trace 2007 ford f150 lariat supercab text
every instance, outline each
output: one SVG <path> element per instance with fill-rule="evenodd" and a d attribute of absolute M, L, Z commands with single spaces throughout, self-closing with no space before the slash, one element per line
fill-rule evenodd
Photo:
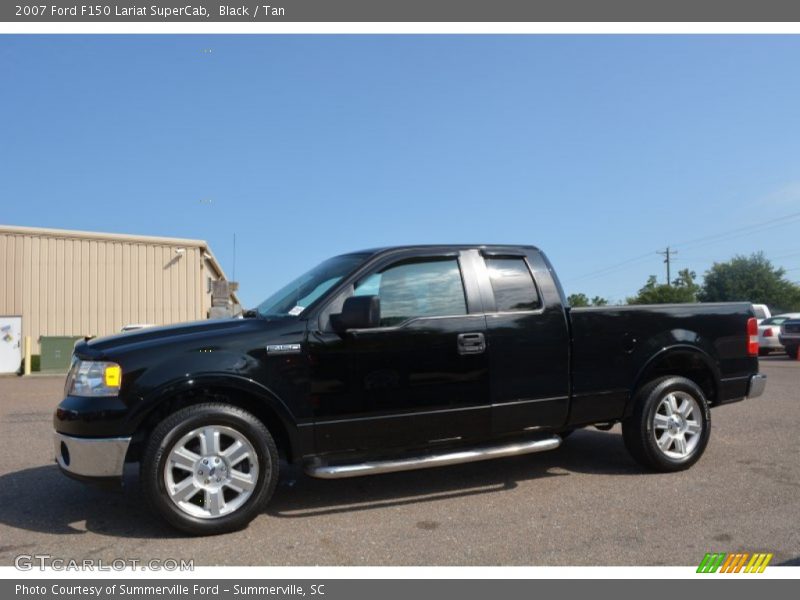
<path fill-rule="evenodd" d="M 757 326 L 750 303 L 632 306 L 570 309 L 550 263 L 541 251 L 531 246 L 460 245 L 382 248 L 333 257 L 284 287 L 240 319 L 217 320 L 148 329 L 77 343 L 63 398 L 54 416 L 56 461 L 67 475 L 91 481 L 121 481 L 124 462 L 139 462 L 141 487 L 152 508 L 174 526 L 195 534 L 214 534 L 243 527 L 262 510 L 276 487 L 280 458 L 302 465 L 308 475 L 323 478 L 351 477 L 505 457 L 555 449 L 573 429 L 589 425 L 607 428 L 621 421 L 624 441 L 633 458 L 650 470 L 678 472 L 699 460 L 710 438 L 710 407 L 761 395 L 767 378 L 758 373 Z"/>

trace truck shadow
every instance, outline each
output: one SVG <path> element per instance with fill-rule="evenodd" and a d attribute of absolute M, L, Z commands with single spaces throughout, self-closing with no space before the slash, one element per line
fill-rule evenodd
<path fill-rule="evenodd" d="M 117 491 L 104 489 L 67 479 L 54 464 L 19 471 L 0 476 L 0 523 L 9 527 L 56 535 L 83 535 L 90 532 L 113 536 L 151 538 L 168 538 L 181 536 L 148 511 L 140 492 L 134 465 L 130 473 L 126 469 L 126 487 Z"/>
<path fill-rule="evenodd" d="M 271 516 L 282 518 L 300 518 L 379 509 L 513 490 L 523 481 L 565 476 L 574 473 L 606 475 L 643 474 L 643 470 L 629 457 L 623 445 L 621 436 L 592 430 L 577 430 L 558 450 L 513 458 L 493 460 L 454 466 L 340 480 L 319 480 L 304 475 L 299 467 L 288 467 L 266 511 Z"/>
<path fill-rule="evenodd" d="M 619 435 L 590 431 L 577 431 L 559 450 L 515 458 L 345 480 L 322 481 L 305 476 L 300 469 L 284 465 L 280 482 L 273 498 L 265 513 L 274 518 L 300 518 L 359 511 L 378 510 L 391 507 L 509 491 L 517 487 L 519 482 L 582 473 L 603 475 L 642 474 L 642 470 L 627 456 Z M 119 537 L 144 538 L 176 538 L 187 537 L 165 524 L 148 510 L 138 484 L 137 465 L 129 465 L 126 472 L 124 493 L 105 490 L 73 481 L 63 476 L 54 464 L 0 475 L 0 524 L 19 529 L 66 536 L 91 533 Z"/>

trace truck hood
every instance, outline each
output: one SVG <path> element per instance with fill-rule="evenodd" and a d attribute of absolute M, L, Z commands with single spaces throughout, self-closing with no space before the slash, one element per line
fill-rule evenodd
<path fill-rule="evenodd" d="M 270 321 L 256 318 L 242 319 L 232 318 L 228 319 L 197 321 L 165 326 L 152 327 L 93 339 L 77 343 L 74 351 L 77 356 L 83 358 L 99 358 L 107 354 L 114 354 L 133 349 L 141 349 L 151 346 L 158 346 L 175 341 L 184 340 L 188 337 L 214 338 L 214 337 L 246 333 L 257 330 L 264 331 L 265 327 L 269 328 Z M 271 323 L 278 324 L 277 320 Z"/>

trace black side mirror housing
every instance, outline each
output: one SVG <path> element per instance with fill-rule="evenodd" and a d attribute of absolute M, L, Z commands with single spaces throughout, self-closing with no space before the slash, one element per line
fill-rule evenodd
<path fill-rule="evenodd" d="M 380 324 L 380 298 L 374 294 L 370 296 L 353 296 L 346 299 L 343 305 L 341 313 L 337 314 L 331 315 L 331 323 L 335 331 L 342 332 L 352 329 L 364 329 L 378 327 Z"/>

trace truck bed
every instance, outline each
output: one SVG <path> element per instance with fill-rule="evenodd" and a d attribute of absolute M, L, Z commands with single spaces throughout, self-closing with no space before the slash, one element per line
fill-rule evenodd
<path fill-rule="evenodd" d="M 570 309 L 572 394 L 570 424 L 590 423 L 602 419 L 621 418 L 627 410 L 631 393 L 644 378 L 652 376 L 650 365 L 655 363 L 668 347 L 673 361 L 696 366 L 698 371 L 708 366 L 715 375 L 715 380 L 704 381 L 703 387 L 713 405 L 742 399 L 746 396 L 749 375 L 758 370 L 758 358 L 748 356 L 745 351 L 748 341 L 746 322 L 753 315 L 750 303 L 689 304 L 614 306 Z"/>

